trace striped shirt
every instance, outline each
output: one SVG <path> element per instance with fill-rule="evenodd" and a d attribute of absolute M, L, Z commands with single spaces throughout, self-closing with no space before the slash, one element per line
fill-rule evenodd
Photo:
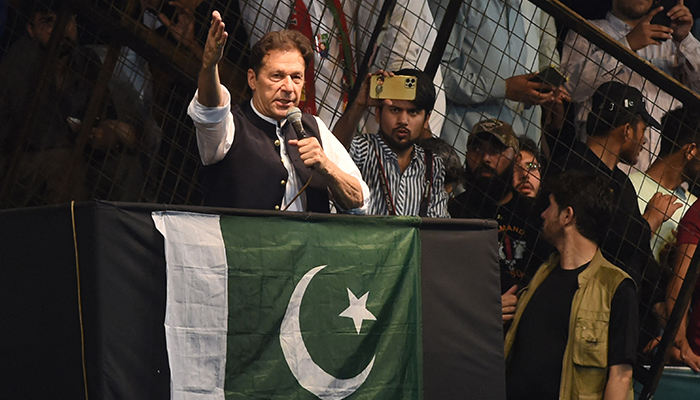
<path fill-rule="evenodd" d="M 379 134 L 364 134 L 355 137 L 350 148 L 349 154 L 356 164 L 369 188 L 371 194 L 367 214 L 374 215 L 390 215 L 382 188 L 382 167 L 386 175 L 388 184 L 397 215 L 419 216 L 420 206 L 424 193 L 428 188 L 426 177 L 425 152 L 421 147 L 414 145 L 411 161 L 405 171 L 401 172 L 396 153 L 384 143 Z M 448 196 L 444 188 L 444 163 L 439 157 L 433 157 L 433 179 L 428 208 L 427 217 L 438 218 L 450 218 L 446 208 Z M 377 154 L 381 160 L 380 166 Z"/>

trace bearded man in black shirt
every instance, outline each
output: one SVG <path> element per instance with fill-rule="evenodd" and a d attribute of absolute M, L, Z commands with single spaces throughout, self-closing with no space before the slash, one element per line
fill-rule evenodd
<path fill-rule="evenodd" d="M 448 206 L 448 210 L 452 218 L 466 218 L 495 219 L 499 226 L 498 231 L 503 317 L 505 323 L 512 319 L 517 299 L 514 293 L 525 287 L 536 270 L 546 259 L 553 249 L 542 240 L 538 240 L 541 221 L 538 213 L 533 212 L 533 203 L 530 199 L 516 191 L 512 186 L 515 157 L 519 150 L 519 143 L 512 126 L 496 119 L 488 119 L 480 122 L 474 126 L 468 139 L 467 146 L 465 174 L 465 192 L 452 199 Z"/>
<path fill-rule="evenodd" d="M 614 208 L 614 194 L 603 178 L 593 173 L 571 170 L 563 173 L 550 189 L 549 206 L 542 214 L 543 221 L 542 236 L 556 248 L 556 252 L 537 272 L 519 300 L 516 314 L 505 341 L 507 400 L 538 399 L 627 399 L 632 397 L 632 368 L 636 355 L 638 324 L 638 305 L 635 284 L 628 274 L 605 259 L 598 246 L 609 227 Z"/>

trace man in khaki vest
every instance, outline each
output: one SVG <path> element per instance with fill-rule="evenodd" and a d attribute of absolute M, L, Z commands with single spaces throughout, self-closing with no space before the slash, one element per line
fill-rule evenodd
<path fill-rule="evenodd" d="M 550 187 L 549 206 L 542 214 L 543 221 L 542 236 L 556 248 L 556 252 L 541 266 L 518 301 L 516 313 L 505 342 L 507 395 L 509 400 L 524 399 L 632 399 L 632 366 L 635 362 L 638 325 L 638 307 L 635 285 L 629 275 L 606 260 L 597 246 L 607 229 L 614 209 L 612 192 L 599 176 L 578 171 L 571 170 L 562 174 Z"/>

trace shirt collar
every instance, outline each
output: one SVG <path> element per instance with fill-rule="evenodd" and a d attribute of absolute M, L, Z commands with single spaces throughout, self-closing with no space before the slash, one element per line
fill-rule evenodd
<path fill-rule="evenodd" d="M 628 24 L 617 17 L 617 16 L 613 15 L 609 10 L 606 16 L 606 20 L 610 23 L 612 27 L 615 31 L 627 33 L 627 32 L 631 31 L 632 27 Z"/>
<path fill-rule="evenodd" d="M 398 158 L 396 154 L 384 141 L 379 133 L 376 133 L 374 136 L 375 140 L 379 145 L 382 150 L 382 152 L 386 154 L 398 163 Z M 412 153 L 412 162 L 416 160 L 420 161 L 423 156 L 424 152 L 422 148 L 414 143 Z"/>

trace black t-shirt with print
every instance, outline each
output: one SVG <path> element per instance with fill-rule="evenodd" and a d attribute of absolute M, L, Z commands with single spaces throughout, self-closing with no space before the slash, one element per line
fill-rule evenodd
<path fill-rule="evenodd" d="M 477 189 L 472 189 L 465 192 L 453 199 L 448 206 L 448 210 L 452 218 L 468 218 L 495 219 L 498 223 L 498 237 L 499 245 L 498 249 L 501 273 L 501 292 L 504 293 L 513 286 L 517 284 L 521 288 L 525 287 L 541 264 L 546 261 L 554 248 L 539 237 L 542 221 L 539 213 L 534 210 L 532 200 L 514 191 L 512 199 L 504 204 L 498 205 Z"/>

